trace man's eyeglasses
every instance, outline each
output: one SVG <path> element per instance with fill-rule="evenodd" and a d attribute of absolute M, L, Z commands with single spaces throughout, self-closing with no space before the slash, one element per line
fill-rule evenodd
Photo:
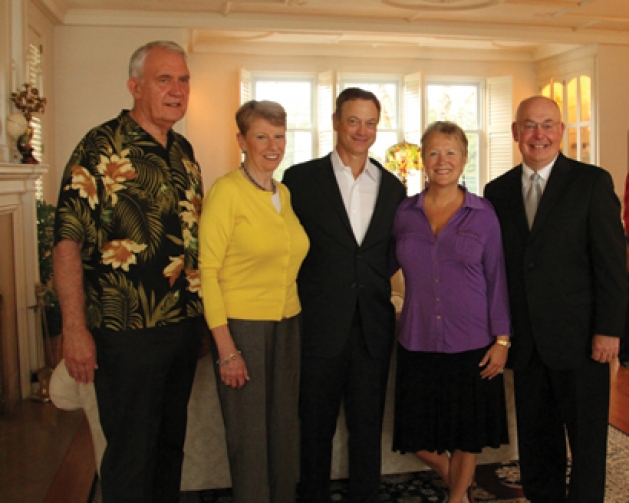
<path fill-rule="evenodd" d="M 535 132 L 539 128 L 545 132 L 550 132 L 560 123 L 552 121 L 546 121 L 542 123 L 538 123 L 531 121 L 527 121 L 519 124 L 520 128 L 524 131 L 529 132 Z"/>

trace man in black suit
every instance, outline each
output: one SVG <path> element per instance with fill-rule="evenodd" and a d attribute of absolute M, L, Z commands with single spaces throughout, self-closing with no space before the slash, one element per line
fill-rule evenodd
<path fill-rule="evenodd" d="M 610 378 L 609 363 L 618 355 L 619 339 L 624 327 L 626 300 L 625 250 L 619 203 L 609 173 L 602 169 L 567 158 L 559 151 L 564 129 L 559 109 L 554 101 L 539 95 L 523 100 L 518 109 L 512 132 L 522 154 L 523 163 L 486 185 L 485 195 L 493 204 L 501 223 L 514 334 L 508 364 L 514 371 L 515 393 L 522 483 L 526 497 L 533 503 L 604 503 Z M 566 431 L 573 463 L 566 497 Z"/>
<path fill-rule="evenodd" d="M 300 405 L 301 429 L 301 494 L 306 501 L 330 503 L 330 474 L 333 438 L 342 400 L 344 405 L 349 436 L 350 502 L 378 502 L 381 465 L 381 433 L 387 379 L 395 325 L 394 309 L 391 303 L 389 251 L 393 218 L 398 204 L 405 196 L 405 189 L 398 179 L 367 155 L 375 140 L 380 114 L 380 103 L 372 93 L 356 88 L 348 88 L 338 96 L 333 121 L 337 137 L 336 149 L 330 155 L 289 168 L 284 175 L 284 183 L 290 188 L 293 207 L 310 239 L 310 249 L 298 276 L 299 293 L 302 304 L 302 363 Z"/>

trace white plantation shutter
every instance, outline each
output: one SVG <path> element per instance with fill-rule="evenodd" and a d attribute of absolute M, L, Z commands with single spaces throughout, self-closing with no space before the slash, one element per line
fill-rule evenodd
<path fill-rule="evenodd" d="M 403 106 L 404 114 L 403 129 L 404 139 L 410 143 L 419 145 L 421 140 L 422 130 L 422 104 L 421 100 L 422 82 L 420 73 L 415 73 L 404 76 L 404 97 Z"/>
<path fill-rule="evenodd" d="M 404 140 L 411 144 L 420 145 L 422 133 L 422 74 L 418 72 L 404 76 L 403 103 L 403 130 Z M 421 173 L 411 173 L 407 179 L 407 189 L 408 195 L 413 195 L 420 192 L 424 187 L 424 175 L 422 171 Z"/>
<path fill-rule="evenodd" d="M 487 175 L 489 181 L 504 173 L 513 167 L 513 143 L 511 129 L 513 118 L 512 76 L 488 78 L 486 82 L 487 124 Z"/>
<path fill-rule="evenodd" d="M 44 90 L 43 67 L 42 61 L 43 55 L 43 50 L 42 37 L 30 27 L 28 33 L 27 64 L 27 80 L 33 87 L 37 88 L 41 97 L 45 97 Z M 31 142 L 33 149 L 33 156 L 40 162 L 44 161 L 43 152 L 44 154 L 43 139 L 44 134 L 42 121 L 40 114 L 33 114 L 30 123 L 33 130 L 33 136 Z M 40 176 L 36 182 L 36 195 L 37 199 L 43 199 L 43 178 Z"/>
<path fill-rule="evenodd" d="M 317 106 L 318 156 L 321 157 L 328 154 L 333 150 L 334 142 L 334 134 L 332 120 L 332 116 L 334 109 L 335 97 L 333 93 L 333 75 L 331 71 L 318 73 L 317 82 L 317 97 L 318 101 Z"/>
<path fill-rule="evenodd" d="M 241 105 L 248 101 L 252 100 L 253 91 L 252 93 L 251 75 L 250 71 L 241 68 L 240 73 L 240 103 Z"/>
<path fill-rule="evenodd" d="M 42 48 L 40 44 L 29 43 L 27 60 L 28 72 L 28 81 L 33 87 L 37 88 L 41 96 L 43 96 L 42 59 Z M 33 115 L 31 121 L 31 125 L 34 131 L 32 142 L 34 157 L 41 162 L 43 153 L 42 125 L 41 118 L 37 115 Z"/>

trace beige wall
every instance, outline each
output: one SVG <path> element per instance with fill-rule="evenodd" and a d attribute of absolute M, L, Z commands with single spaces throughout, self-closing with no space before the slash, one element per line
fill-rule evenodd
<path fill-rule="evenodd" d="M 219 176 L 236 167 L 239 161 L 239 154 L 235 138 L 236 130 L 234 114 L 239 104 L 239 81 L 241 67 L 250 71 L 299 72 L 314 74 L 330 70 L 349 73 L 380 73 L 388 75 L 403 75 L 420 71 L 425 77 L 439 76 L 493 77 L 511 74 L 514 78 L 514 103 L 533 92 L 535 79 L 532 63 L 489 61 L 413 60 L 405 59 L 393 60 L 368 58 L 318 57 L 312 56 L 300 57 L 284 56 L 280 57 L 233 54 L 191 54 L 190 65 L 193 78 L 193 91 L 188 116 L 187 131 L 203 169 L 207 187 Z"/>
<path fill-rule="evenodd" d="M 11 112 L 10 110 L 8 98 L 10 90 L 10 75 L 11 47 L 9 41 L 9 35 L 11 32 L 9 0 L 0 0 L 0 33 L 4 34 L 0 38 L 0 99 L 0 138 L 0 162 L 8 162 L 10 159 L 9 139 L 6 133 L 6 128 L 5 123 L 6 117 Z"/>
<path fill-rule="evenodd" d="M 612 173 L 617 194 L 622 201 L 628 167 L 629 137 L 629 47 L 613 46 L 599 46 L 597 56 L 597 78 L 596 97 L 598 104 L 598 140 L 600 165 Z"/>
<path fill-rule="evenodd" d="M 42 162 L 49 165 L 54 162 L 56 145 L 54 132 L 56 103 L 55 96 L 55 82 L 54 77 L 55 73 L 54 56 L 54 25 L 35 3 L 28 1 L 27 21 L 28 29 L 36 33 L 43 46 L 42 65 L 44 86 L 40 90 L 43 96 L 47 98 L 47 102 L 44 113 L 40 115 L 44 132 L 43 145 L 43 157 Z M 54 203 L 57 197 L 58 189 L 55 177 L 55 170 L 51 168 L 48 174 L 43 177 L 44 199 L 48 202 Z"/>
<path fill-rule="evenodd" d="M 168 39 L 184 44 L 184 32 L 177 29 L 139 28 L 61 27 L 55 28 L 55 53 L 54 57 L 55 75 L 55 155 L 51 168 L 54 172 L 55 195 L 57 191 L 63 170 L 75 146 L 90 128 L 113 118 L 124 108 L 129 108 L 132 103 L 130 95 L 126 88 L 129 58 L 135 49 L 147 42 L 159 39 Z"/>
<path fill-rule="evenodd" d="M 235 54 L 193 54 L 188 57 L 192 76 L 192 91 L 185 126 L 185 134 L 193 145 L 204 174 L 206 189 L 219 176 L 234 168 L 239 163 L 239 154 L 236 143 L 234 113 L 239 104 L 239 77 L 241 67 L 253 71 L 301 72 L 314 74 L 328 70 L 358 73 L 378 73 L 401 75 L 420 71 L 426 76 L 464 76 L 485 77 L 512 74 L 514 78 L 514 103 L 533 92 L 535 79 L 532 63 L 489 61 L 423 60 L 326 57 L 262 56 Z M 183 30 L 76 27 L 57 27 L 55 32 L 56 136 L 55 175 L 58 185 L 61 172 L 73 148 L 89 128 L 113 117 L 120 109 L 130 106 L 131 102 L 125 86 L 128 59 L 134 49 L 145 42 L 159 38 L 167 38 L 184 43 Z"/>
<path fill-rule="evenodd" d="M 235 139 L 234 113 L 239 104 L 239 86 L 240 70 L 315 73 L 330 70 L 352 73 L 377 73 L 402 75 L 419 71 L 425 76 L 464 76 L 489 77 L 511 74 L 514 78 L 514 107 L 522 99 L 536 92 L 534 63 L 490 61 L 470 61 L 355 58 L 308 56 L 304 57 L 284 56 L 280 57 L 238 54 L 193 54 L 188 57 L 192 76 L 192 90 L 186 122 L 178 127 L 191 141 L 203 170 L 206 188 L 219 176 L 234 168 L 239 163 L 239 154 Z M 55 98 L 50 110 L 55 119 L 55 140 L 53 148 L 54 157 L 47 151 L 51 167 L 55 195 L 62 170 L 73 148 L 88 129 L 115 116 L 121 109 L 132 105 L 126 86 L 128 58 L 136 47 L 150 40 L 165 38 L 184 43 L 184 31 L 175 29 L 149 29 L 57 27 L 55 31 L 54 84 Z M 627 169 L 629 122 L 629 47 L 599 46 L 597 54 L 597 83 L 595 99 L 598 105 L 599 151 L 600 164 L 612 173 L 617 193 L 622 197 Z M 514 161 L 520 160 L 514 143 Z"/>

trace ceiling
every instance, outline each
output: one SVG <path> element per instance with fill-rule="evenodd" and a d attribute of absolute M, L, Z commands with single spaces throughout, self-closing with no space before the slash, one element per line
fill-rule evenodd
<path fill-rule="evenodd" d="M 35 0 L 60 24 L 98 26 L 148 26 L 184 28 L 188 30 L 190 52 L 233 52 L 245 50 L 262 53 L 372 56 L 425 57 L 435 53 L 459 59 L 467 54 L 482 52 L 483 57 L 509 58 L 536 60 L 579 46 L 598 43 L 629 45 L 629 0 L 230 0 L 67 0 Z"/>

